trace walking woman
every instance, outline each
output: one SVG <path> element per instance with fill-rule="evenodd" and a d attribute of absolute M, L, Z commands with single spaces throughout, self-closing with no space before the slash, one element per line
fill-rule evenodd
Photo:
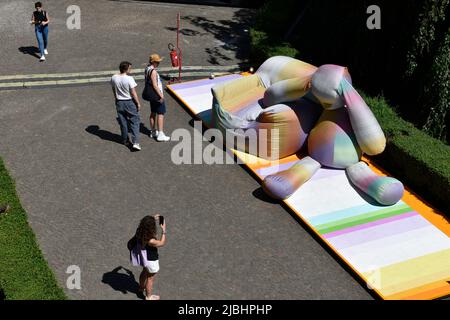
<path fill-rule="evenodd" d="M 47 12 L 43 10 L 41 2 L 36 2 L 35 7 L 36 11 L 33 12 L 32 17 L 31 24 L 35 25 L 35 32 L 38 43 L 39 49 L 41 55 L 40 57 L 40 61 L 45 61 L 45 55 L 48 55 L 47 47 L 48 43 L 48 25 L 50 21 L 49 17 Z"/>
<path fill-rule="evenodd" d="M 157 141 L 162 142 L 166 142 L 170 140 L 170 137 L 166 136 L 163 131 L 164 127 L 164 116 L 166 112 L 166 108 L 161 79 L 158 73 L 157 68 L 163 59 L 157 54 L 152 54 L 149 60 L 149 64 L 145 70 L 145 80 L 148 91 L 149 96 L 146 100 L 150 101 L 150 105 L 151 109 L 150 119 L 151 137 L 156 138 Z"/>
<path fill-rule="evenodd" d="M 159 259 L 158 248 L 164 246 L 166 241 L 166 225 L 162 216 L 158 215 L 152 216 L 148 215 L 141 220 L 136 232 L 136 247 L 132 250 L 131 254 L 132 264 L 137 265 L 144 266 L 139 278 L 139 284 L 140 290 L 144 295 L 146 300 L 158 300 L 161 298 L 157 295 L 153 295 L 152 293 L 155 276 L 159 271 Z M 161 238 L 157 240 L 157 225 L 161 225 L 162 233 Z"/>

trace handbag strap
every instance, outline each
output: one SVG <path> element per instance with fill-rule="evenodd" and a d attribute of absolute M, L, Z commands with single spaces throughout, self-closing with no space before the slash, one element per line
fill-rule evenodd
<path fill-rule="evenodd" d="M 152 72 L 156 69 L 152 68 L 148 67 L 150 68 L 147 68 L 151 70 L 145 72 L 145 82 L 150 82 L 147 80 L 152 78 L 151 77 Z"/>

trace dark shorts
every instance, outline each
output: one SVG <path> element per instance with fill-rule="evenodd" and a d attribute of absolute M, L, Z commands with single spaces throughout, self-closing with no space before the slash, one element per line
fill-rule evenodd
<path fill-rule="evenodd" d="M 166 108 L 165 101 L 162 102 L 162 103 L 158 101 L 150 101 L 150 105 L 151 111 L 152 113 L 161 114 L 165 114 L 166 112 Z"/>

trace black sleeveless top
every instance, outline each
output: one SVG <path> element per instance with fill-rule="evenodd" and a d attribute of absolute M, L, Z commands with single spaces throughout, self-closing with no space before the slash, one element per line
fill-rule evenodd
<path fill-rule="evenodd" d="M 147 260 L 151 261 L 155 261 L 159 259 L 158 251 L 157 247 L 154 247 L 147 244 L 145 248 L 146 250 L 147 256 Z"/>
<path fill-rule="evenodd" d="M 45 10 L 40 11 L 37 10 L 33 12 L 34 19 L 37 24 L 41 22 L 45 22 L 49 19 L 47 19 L 47 14 Z"/>

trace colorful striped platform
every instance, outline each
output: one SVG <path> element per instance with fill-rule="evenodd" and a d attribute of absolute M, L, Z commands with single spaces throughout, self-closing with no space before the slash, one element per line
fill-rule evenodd
<path fill-rule="evenodd" d="M 450 223 L 444 216 L 423 202 L 406 187 L 404 198 L 395 205 L 386 207 L 375 204 L 356 191 L 350 184 L 344 170 L 321 169 L 313 177 L 284 202 L 299 217 L 321 238 L 326 245 L 383 299 L 434 299 L 450 295 Z M 204 79 L 167 86 L 169 91 L 175 96 L 197 117 L 209 125 L 212 97 L 210 89 L 215 84 L 237 78 L 243 75 L 234 74 L 212 79 Z M 255 175 L 260 181 L 267 175 L 286 169 L 300 160 L 296 154 L 276 162 L 267 161 L 237 150 L 231 150 Z M 375 172 L 386 175 L 384 171 L 368 160 L 364 159 Z"/>

